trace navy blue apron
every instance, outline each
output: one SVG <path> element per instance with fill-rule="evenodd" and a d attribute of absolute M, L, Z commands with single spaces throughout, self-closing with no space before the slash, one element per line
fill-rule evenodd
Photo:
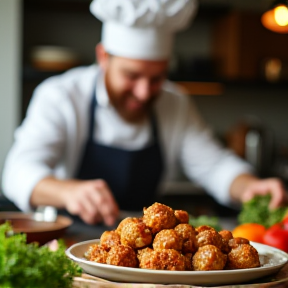
<path fill-rule="evenodd" d="M 146 207 L 151 205 L 155 200 L 155 195 L 164 167 L 159 143 L 157 127 L 155 115 L 152 112 L 151 121 L 153 136 L 153 140 L 150 146 L 137 150 L 129 150 L 103 145 L 94 141 L 93 136 L 95 121 L 95 113 L 97 105 L 96 94 L 94 91 L 90 108 L 89 129 L 88 139 L 76 178 L 85 180 L 98 179 L 102 179 L 106 181 L 110 188 L 121 210 L 134 211 L 139 211 Z"/>

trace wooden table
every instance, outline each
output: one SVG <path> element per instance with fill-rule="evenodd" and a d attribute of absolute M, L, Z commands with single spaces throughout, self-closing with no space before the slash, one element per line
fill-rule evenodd
<path fill-rule="evenodd" d="M 169 285 L 158 284 L 144 283 L 118 283 L 109 281 L 86 274 L 83 274 L 82 277 L 75 277 L 74 282 L 73 288 L 207 288 L 205 287 L 189 285 L 175 285 L 177 284 Z M 288 288 L 288 263 L 275 275 L 274 275 L 256 280 L 250 283 L 238 284 L 218 286 L 210 286 L 210 288 Z"/>

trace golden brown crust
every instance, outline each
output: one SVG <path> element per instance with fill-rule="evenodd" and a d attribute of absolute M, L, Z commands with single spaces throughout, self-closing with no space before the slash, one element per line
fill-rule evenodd
<path fill-rule="evenodd" d="M 135 223 L 142 222 L 142 219 L 141 218 L 131 217 L 127 217 L 123 219 L 118 225 L 115 231 L 121 236 L 121 232 L 123 227 L 128 223 L 133 222 Z"/>
<path fill-rule="evenodd" d="M 139 267 L 145 269 L 161 270 L 161 265 L 159 261 L 159 255 L 157 251 L 152 250 L 151 252 L 145 252 L 140 256 L 142 257 L 138 257 L 139 261 Z"/>
<path fill-rule="evenodd" d="M 174 214 L 177 219 L 178 223 L 186 223 L 186 225 L 189 221 L 189 215 L 187 211 L 181 210 L 174 210 Z"/>
<path fill-rule="evenodd" d="M 236 246 L 236 247 L 232 249 L 228 255 L 227 263 L 225 269 L 243 269 L 260 267 L 260 263 L 259 256 L 257 251 L 252 245 L 248 244 L 240 244 Z"/>
<path fill-rule="evenodd" d="M 130 222 L 123 226 L 121 234 L 121 244 L 130 246 L 131 247 L 135 249 L 136 249 L 148 246 L 152 243 L 152 234 L 148 227 L 142 222 Z"/>
<path fill-rule="evenodd" d="M 213 245 L 217 247 L 221 250 L 222 248 L 223 243 L 222 240 L 223 239 L 222 236 L 216 231 L 211 229 L 209 230 L 204 230 L 199 233 L 196 237 L 197 242 L 197 246 L 200 247 L 207 245 Z"/>
<path fill-rule="evenodd" d="M 207 230 L 211 230 L 216 231 L 213 227 L 206 225 L 202 225 L 195 228 L 196 233 L 200 233 Z"/>
<path fill-rule="evenodd" d="M 108 253 L 107 258 L 107 264 L 118 266 L 130 267 L 134 267 L 134 268 L 138 267 L 138 260 L 135 251 L 131 247 L 120 244 L 120 245 L 112 247 Z"/>
<path fill-rule="evenodd" d="M 173 249 L 165 249 L 161 250 L 155 250 L 150 254 L 145 254 L 141 259 L 140 264 L 140 268 L 159 270 L 183 271 L 185 270 L 185 259 L 183 255 L 177 251 Z"/>
<path fill-rule="evenodd" d="M 182 237 L 183 241 L 182 253 L 184 254 L 188 253 L 192 253 L 196 252 L 197 248 L 196 232 L 193 226 L 184 223 L 182 224 L 178 224 L 174 229 L 178 235 Z"/>
<path fill-rule="evenodd" d="M 146 248 L 138 249 L 137 252 L 137 257 L 139 261 L 140 261 L 143 255 L 148 254 L 154 251 L 153 249 L 149 247 L 144 247 Z M 148 255 L 147 257 L 149 257 Z"/>
<path fill-rule="evenodd" d="M 237 247 L 238 245 L 243 244 L 250 244 L 250 241 L 248 239 L 241 237 L 236 237 L 234 238 L 229 240 L 228 243 L 229 247 L 232 249 Z"/>
<path fill-rule="evenodd" d="M 223 254 L 220 249 L 213 245 L 206 245 L 201 247 L 200 247 L 193 257 L 192 263 L 193 265 L 193 269 L 196 271 L 202 271 L 219 270 L 223 270 L 224 267 L 226 263 L 227 257 L 227 255 Z"/>
<path fill-rule="evenodd" d="M 231 231 L 227 230 L 221 230 L 223 231 L 219 231 L 219 233 L 222 237 L 224 239 L 228 240 L 233 239 L 233 235 Z"/>
<path fill-rule="evenodd" d="M 150 228 L 153 234 L 155 234 L 164 229 L 172 229 L 176 226 L 177 222 L 173 209 L 163 204 L 157 202 L 145 209 L 144 210 L 143 222 Z"/>
<path fill-rule="evenodd" d="M 89 251 L 89 257 L 88 254 L 86 258 L 91 261 L 95 261 L 94 262 L 106 264 L 108 253 L 101 245 L 95 244 L 93 245 L 91 245 L 88 251 Z"/>
<path fill-rule="evenodd" d="M 157 233 L 155 237 L 152 245 L 153 245 L 154 250 L 170 249 L 174 249 L 180 251 L 182 250 L 183 242 L 183 238 L 173 229 L 164 229 Z"/>
<path fill-rule="evenodd" d="M 111 248 L 112 247 L 121 244 L 120 237 L 118 233 L 116 231 L 112 230 L 113 231 L 106 231 L 103 233 L 102 234 L 100 238 L 100 245 L 108 252 Z"/>

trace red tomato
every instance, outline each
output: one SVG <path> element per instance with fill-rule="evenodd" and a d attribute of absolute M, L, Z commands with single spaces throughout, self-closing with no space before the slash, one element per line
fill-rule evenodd
<path fill-rule="evenodd" d="M 284 230 L 288 230 L 288 216 L 286 216 L 282 221 Z"/>
<path fill-rule="evenodd" d="M 278 223 L 268 228 L 263 237 L 263 243 L 267 245 L 275 247 L 284 251 L 288 253 L 288 230 L 286 230 L 285 231 L 284 226 L 282 223 Z"/>

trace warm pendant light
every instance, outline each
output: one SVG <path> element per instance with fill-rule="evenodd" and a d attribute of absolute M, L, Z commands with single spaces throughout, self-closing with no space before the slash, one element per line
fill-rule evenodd
<path fill-rule="evenodd" d="M 277 0 L 273 2 L 271 9 L 264 13 L 261 18 L 261 23 L 262 21 L 263 26 L 272 31 L 279 33 L 288 33 L 288 0 Z"/>

